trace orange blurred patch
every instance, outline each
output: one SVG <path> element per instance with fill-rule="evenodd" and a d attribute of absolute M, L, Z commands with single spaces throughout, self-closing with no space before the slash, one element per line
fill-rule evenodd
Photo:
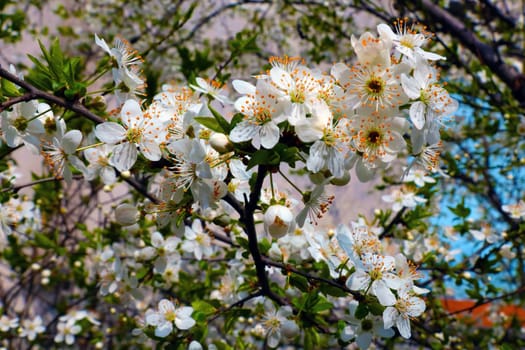
<path fill-rule="evenodd" d="M 490 327 L 493 325 L 493 321 L 490 315 L 490 309 L 491 303 L 476 306 L 476 301 L 467 300 L 443 299 L 441 302 L 443 308 L 452 314 L 456 314 L 458 318 L 461 318 L 470 323 L 478 325 L 482 327 Z M 506 305 L 499 308 L 498 312 L 506 316 L 510 319 L 517 318 L 524 327 L 525 325 L 525 309 L 511 305 Z"/>

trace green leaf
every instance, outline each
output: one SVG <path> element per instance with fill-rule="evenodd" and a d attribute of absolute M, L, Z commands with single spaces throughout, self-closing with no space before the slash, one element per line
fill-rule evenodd
<path fill-rule="evenodd" d="M 321 284 L 320 289 L 321 292 L 327 295 L 338 297 L 343 297 L 348 296 L 348 293 L 341 289 L 342 288 L 337 288 L 337 287 L 325 284 Z"/>
<path fill-rule="evenodd" d="M 292 274 L 289 279 L 290 284 L 303 292 L 307 292 L 309 288 L 309 284 L 307 279 L 304 277 L 299 275 L 293 274 Z"/>
<path fill-rule="evenodd" d="M 230 126 L 231 129 L 229 130 L 233 130 L 234 127 L 239 123 L 244 120 L 244 115 L 240 113 L 236 113 L 232 118 Z"/>
<path fill-rule="evenodd" d="M 224 313 L 224 331 L 225 333 L 229 333 L 233 328 L 238 321 L 239 317 L 248 317 L 251 315 L 251 311 L 248 309 L 242 309 L 238 308 L 236 309 L 232 309 Z"/>
<path fill-rule="evenodd" d="M 306 330 L 305 328 L 304 339 L 304 349 L 307 350 L 311 350 L 318 349 L 319 340 L 319 336 L 315 329 L 311 328 L 307 328 Z"/>
<path fill-rule="evenodd" d="M 211 112 L 216 120 L 222 131 L 218 131 L 225 134 L 229 134 L 231 130 L 231 127 L 229 122 L 218 112 L 210 105 L 208 105 L 208 107 Z"/>
<path fill-rule="evenodd" d="M 264 149 L 260 149 L 254 153 L 252 157 L 249 161 L 247 165 L 247 170 L 251 169 L 257 165 L 278 165 L 280 162 L 280 156 L 276 151 L 272 150 Z"/>
<path fill-rule="evenodd" d="M 298 159 L 299 148 L 295 147 L 288 147 L 287 145 L 280 143 L 279 143 L 274 147 L 274 151 L 278 153 L 280 158 L 280 161 L 283 162 L 288 163 L 291 167 L 295 167 L 295 163 Z"/>
<path fill-rule="evenodd" d="M 448 208 L 456 215 L 461 218 L 466 218 L 470 215 L 471 211 L 471 209 L 465 206 L 464 199 L 464 197 L 461 202 L 455 207 L 453 207 L 449 206 Z"/>
<path fill-rule="evenodd" d="M 35 236 L 35 242 L 37 246 L 44 248 L 51 249 L 55 249 L 56 247 L 57 246 L 55 242 L 42 233 L 36 233 Z"/>
<path fill-rule="evenodd" d="M 369 312 L 367 304 L 363 303 L 360 303 L 356 309 L 355 311 L 355 315 L 354 316 L 358 319 L 363 319 L 367 316 Z"/>
<path fill-rule="evenodd" d="M 248 250 L 249 244 L 248 240 L 243 237 L 238 236 L 237 238 L 236 236 L 236 242 L 242 247 Z"/>
<path fill-rule="evenodd" d="M 224 133 L 224 131 L 216 119 L 208 117 L 195 117 L 194 119 L 200 124 L 208 128 L 213 131 L 221 133 Z"/>
<path fill-rule="evenodd" d="M 193 302 L 192 301 L 192 306 L 195 311 L 197 312 L 201 312 L 207 315 L 209 315 L 214 314 L 217 310 L 215 307 L 205 301 L 201 300 L 197 300 Z"/>
<path fill-rule="evenodd" d="M 271 243 L 268 239 L 264 238 L 259 242 L 259 247 L 260 251 L 262 254 L 266 254 L 270 249 L 271 247 Z"/>
<path fill-rule="evenodd" d="M 385 307 L 381 305 L 382 304 L 375 302 L 373 302 L 367 305 L 369 310 L 373 315 L 380 316 L 382 315 L 385 309 Z"/>
<path fill-rule="evenodd" d="M 217 349 L 218 350 L 232 350 L 233 348 L 224 342 L 220 341 L 214 341 L 213 343 Z"/>
<path fill-rule="evenodd" d="M 1 79 L 0 81 L 1 91 L 1 95 L 8 97 L 14 97 L 21 96 L 22 94 L 19 90 L 17 86 L 13 83 L 5 79 Z"/>
<path fill-rule="evenodd" d="M 333 308 L 333 304 L 329 302 L 326 300 L 320 300 L 311 310 L 311 312 L 317 313 L 321 312 L 325 310 L 328 310 Z"/>

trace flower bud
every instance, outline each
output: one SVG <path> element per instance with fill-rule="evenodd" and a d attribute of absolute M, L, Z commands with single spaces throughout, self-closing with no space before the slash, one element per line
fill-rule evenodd
<path fill-rule="evenodd" d="M 335 178 L 335 177 L 330 180 L 330 183 L 337 186 L 343 186 L 349 183 L 351 178 L 350 175 L 349 171 L 345 171 L 342 177 L 339 178 Z"/>
<path fill-rule="evenodd" d="M 210 144 L 213 149 L 220 153 L 225 153 L 230 151 L 233 149 L 233 145 L 225 134 L 219 133 L 215 133 L 210 136 L 209 141 Z"/>
<path fill-rule="evenodd" d="M 288 207 L 281 205 L 271 205 L 266 211 L 264 215 L 264 220 L 265 230 L 274 238 L 278 238 L 283 236 L 289 232 L 294 222 L 294 217 L 291 211 Z"/>
<path fill-rule="evenodd" d="M 300 330 L 296 323 L 290 320 L 285 320 L 282 324 L 281 331 L 283 336 L 290 339 L 296 337 L 300 332 Z"/>
<path fill-rule="evenodd" d="M 140 216 L 138 211 L 136 207 L 132 205 L 127 203 L 123 203 L 118 206 L 115 210 L 115 219 L 118 224 L 125 226 L 129 226 L 135 224 L 138 220 Z"/>

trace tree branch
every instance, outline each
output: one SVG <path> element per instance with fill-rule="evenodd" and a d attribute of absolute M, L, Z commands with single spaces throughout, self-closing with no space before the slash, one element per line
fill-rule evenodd
<path fill-rule="evenodd" d="M 271 291 L 267 274 L 266 273 L 266 265 L 262 257 L 258 247 L 258 243 L 254 219 L 254 213 L 258 206 L 259 197 L 262 192 L 262 186 L 267 173 L 267 168 L 259 164 L 257 177 L 249 198 L 241 216 L 241 222 L 244 224 L 248 238 L 249 250 L 253 258 L 260 287 L 263 295 L 267 296 L 281 305 L 286 304 L 284 300 L 273 292 Z"/>
<path fill-rule="evenodd" d="M 17 77 L 13 74 L 6 70 L 0 65 L 0 77 L 2 77 L 21 87 L 27 91 L 24 98 L 20 101 L 16 101 L 15 103 L 23 101 L 27 101 L 35 99 L 42 99 L 77 113 L 98 124 L 106 121 L 97 115 L 88 110 L 85 106 L 75 101 L 70 101 L 38 89 L 32 85 Z M 6 108 L 5 106 L 10 107 L 11 103 L 8 101 L 0 105 L 0 111 Z"/>
<path fill-rule="evenodd" d="M 473 53 L 477 56 L 480 61 L 488 66 L 511 90 L 513 95 L 523 108 L 525 105 L 525 75 L 520 73 L 513 67 L 501 60 L 497 51 L 494 47 L 484 43 L 459 19 L 455 17 L 447 11 L 430 0 L 422 0 L 419 2 L 422 10 L 428 13 L 428 20 L 441 24 L 441 29 L 456 38 Z"/>
<path fill-rule="evenodd" d="M 105 122 L 104 119 L 93 113 L 80 103 L 62 98 L 41 90 L 37 88 L 6 70 L 0 65 L 0 76 L 8 80 L 27 91 L 24 95 L 12 99 L 0 104 L 0 112 L 19 102 L 24 102 L 36 99 L 41 99 L 74 112 L 98 124 Z M 159 200 L 147 191 L 147 189 L 134 179 L 127 177 L 120 177 L 138 192 L 156 204 L 158 204 Z"/>

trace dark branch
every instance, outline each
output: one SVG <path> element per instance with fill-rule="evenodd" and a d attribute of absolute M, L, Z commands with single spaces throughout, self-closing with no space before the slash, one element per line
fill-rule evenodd
<path fill-rule="evenodd" d="M 423 10 L 428 14 L 429 21 L 441 24 L 441 29 L 445 32 L 447 32 L 456 38 L 475 55 L 476 55 L 481 62 L 489 67 L 511 90 L 513 95 L 517 100 L 521 106 L 525 106 L 525 75 L 520 73 L 513 67 L 505 63 L 499 56 L 497 50 L 493 47 L 484 43 L 459 19 L 455 17 L 447 11 L 430 0 L 421 0 L 420 4 Z"/>

